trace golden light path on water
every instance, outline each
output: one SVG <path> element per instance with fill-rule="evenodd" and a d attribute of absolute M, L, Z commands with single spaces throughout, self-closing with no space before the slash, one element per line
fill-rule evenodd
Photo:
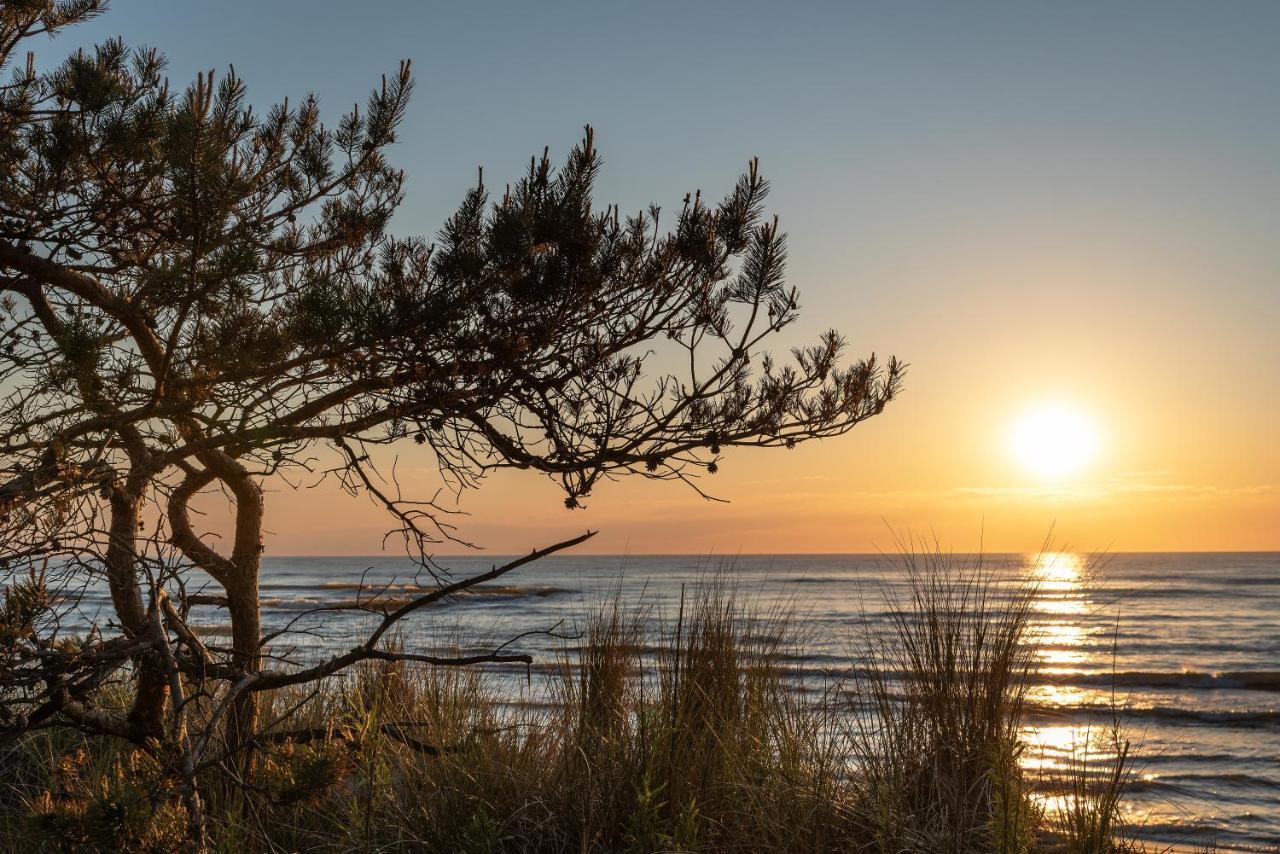
<path fill-rule="evenodd" d="M 1034 684 L 1027 698 L 1034 710 L 1022 732 L 1027 747 L 1020 762 L 1039 789 L 1034 796 L 1045 810 L 1056 813 L 1070 808 L 1070 800 L 1083 782 L 1095 779 L 1115 757 L 1115 750 L 1105 725 L 1070 722 L 1065 712 L 1084 704 L 1107 702 L 1094 691 L 1066 685 Z M 1039 674 L 1047 677 L 1080 672 L 1106 663 L 1095 661 L 1086 621 L 1094 607 L 1089 598 L 1087 562 L 1078 555 L 1066 552 L 1043 553 L 1028 561 L 1027 573 L 1035 588 L 1029 637 L 1035 644 Z M 1053 709 L 1064 710 L 1055 716 Z"/>

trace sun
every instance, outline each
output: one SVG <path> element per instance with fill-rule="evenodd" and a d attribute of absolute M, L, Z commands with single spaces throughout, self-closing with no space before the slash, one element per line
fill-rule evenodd
<path fill-rule="evenodd" d="M 1098 430 L 1092 420 L 1079 412 L 1058 404 L 1043 404 L 1024 413 L 1012 426 L 1009 436 L 1009 448 L 1014 458 L 1029 471 L 1042 477 L 1055 479 L 1074 474 L 1091 461 L 1096 454 L 1099 442 Z"/>

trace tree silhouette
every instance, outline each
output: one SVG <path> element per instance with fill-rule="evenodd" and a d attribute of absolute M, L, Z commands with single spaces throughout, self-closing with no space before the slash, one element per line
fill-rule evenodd
<path fill-rule="evenodd" d="M 840 434 L 881 411 L 899 387 L 902 367 L 870 358 L 842 365 L 843 339 L 834 332 L 776 362 L 761 347 L 797 316 L 797 294 L 784 283 L 785 237 L 763 208 L 768 186 L 754 163 L 718 205 L 691 193 L 673 213 L 596 208 L 592 194 L 601 163 L 590 130 L 558 169 L 545 153 L 498 196 L 479 180 L 433 242 L 391 235 L 387 224 L 402 199 L 404 176 L 385 159 L 413 89 L 408 62 L 333 127 L 323 125 L 315 98 L 255 112 L 236 73 L 200 75 L 184 92 L 170 91 L 160 54 L 111 41 L 77 52 L 51 71 L 37 71 L 27 44 L 104 11 L 101 0 L 25 0 L 0 6 L 0 64 L 12 74 L 0 94 L 0 283 L 3 292 L 0 535 L 9 587 L 0 629 L 0 731 L 12 739 L 36 726 L 68 726 L 148 746 L 180 739 L 187 763 L 199 766 L 208 750 L 249 757 L 259 691 L 324 678 L 362 659 L 415 656 L 379 644 L 391 624 L 472 580 L 442 577 L 412 605 L 390 613 L 366 642 L 312 667 L 265 661 L 258 589 L 266 483 L 319 472 L 385 506 L 409 551 L 428 568 L 433 545 L 461 538 L 443 501 L 407 499 L 374 468 L 378 446 L 410 441 L 434 457 L 446 485 L 466 489 L 497 468 L 531 469 L 561 483 L 568 509 L 580 506 L 601 479 L 630 474 L 697 485 L 729 446 L 783 446 Z M 99 582 L 110 590 L 114 623 L 72 640 L 60 628 L 75 593 Z M 235 513 L 227 548 L 196 530 L 191 502 L 202 494 L 225 495 Z M 229 650 L 205 645 L 187 625 L 188 609 L 203 602 L 225 607 L 232 633 Z M 214 703 L 211 722 L 226 721 L 222 740 L 188 734 L 171 721 L 193 689 Z M 131 708 L 118 714 L 96 703 L 97 689 L 113 674 L 131 680 Z M 187 593 L 191 569 L 204 570 L 223 590 L 214 596 Z"/>

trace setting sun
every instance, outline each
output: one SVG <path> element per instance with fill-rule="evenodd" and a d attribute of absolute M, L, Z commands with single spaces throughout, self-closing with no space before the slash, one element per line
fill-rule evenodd
<path fill-rule="evenodd" d="M 1081 413 L 1056 404 L 1040 406 L 1025 413 L 1015 422 L 1010 432 L 1009 444 L 1013 457 L 1030 472 L 1043 477 L 1058 478 L 1075 473 L 1090 461 L 1096 453 L 1098 445 L 1098 432 L 1093 422 Z"/>

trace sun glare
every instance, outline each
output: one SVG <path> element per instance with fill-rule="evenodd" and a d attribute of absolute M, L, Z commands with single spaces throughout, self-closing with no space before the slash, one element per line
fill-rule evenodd
<path fill-rule="evenodd" d="M 1060 478 L 1077 472 L 1094 457 L 1098 444 L 1098 432 L 1092 421 L 1080 413 L 1057 404 L 1047 404 L 1028 411 L 1016 421 L 1010 433 L 1010 449 L 1014 458 L 1030 472 L 1046 478 Z"/>

